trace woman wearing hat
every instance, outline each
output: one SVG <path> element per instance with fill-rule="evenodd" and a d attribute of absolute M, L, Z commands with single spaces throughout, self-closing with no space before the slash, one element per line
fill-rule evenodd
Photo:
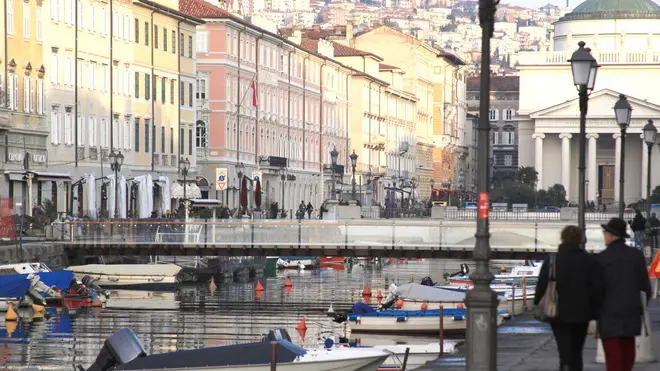
<path fill-rule="evenodd" d="M 603 344 L 608 371 L 631 371 L 635 361 L 635 337 L 640 335 L 642 326 L 643 306 L 640 292 L 645 292 L 647 301 L 650 297 L 651 289 L 646 267 L 646 261 L 640 250 L 628 247 L 624 240 L 630 237 L 627 233 L 627 224 L 623 219 L 613 218 L 606 224 L 602 225 L 606 249 L 596 257 L 601 269 L 604 285 L 603 300 L 599 310 L 598 331 Z"/>

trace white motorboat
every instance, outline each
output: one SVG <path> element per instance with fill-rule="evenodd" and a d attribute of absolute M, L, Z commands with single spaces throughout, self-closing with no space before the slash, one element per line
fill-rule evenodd
<path fill-rule="evenodd" d="M 269 341 L 173 352 L 147 356 L 140 342 L 131 330 L 124 328 L 108 338 L 96 361 L 87 371 L 115 370 L 136 371 L 226 371 L 234 370 L 247 371 L 270 371 L 274 365 L 279 371 L 377 371 L 379 367 L 391 354 L 384 351 L 373 349 L 320 349 L 306 350 L 291 343 L 285 331 L 275 330 L 282 335 L 277 339 L 269 335 Z"/>
<path fill-rule="evenodd" d="M 300 269 L 302 270 L 307 269 L 313 269 L 319 266 L 319 258 L 315 257 L 279 257 L 276 263 L 276 269 Z"/>
<path fill-rule="evenodd" d="M 179 284 L 179 273 L 182 269 L 179 265 L 171 264 L 91 264 L 79 266 L 71 266 L 66 269 L 72 272 L 79 279 L 87 275 L 93 278 L 99 286 L 117 288 L 121 287 L 126 288 L 138 289 L 142 288 L 149 289 L 172 287 Z"/>
<path fill-rule="evenodd" d="M 511 271 L 494 275 L 493 284 L 510 283 L 520 283 L 524 280 L 531 281 L 533 282 L 538 279 L 542 264 L 531 261 L 527 261 L 526 265 L 516 266 L 511 269 Z M 450 275 L 446 277 L 449 284 L 458 285 L 473 284 L 469 276 L 469 270 L 466 265 L 462 265 L 462 270 L 456 274 Z"/>
<path fill-rule="evenodd" d="M 34 263 L 22 263 L 8 264 L 0 265 L 0 275 L 15 274 L 24 274 L 44 272 L 51 272 L 50 268 L 49 268 L 43 263 L 38 262 Z"/>

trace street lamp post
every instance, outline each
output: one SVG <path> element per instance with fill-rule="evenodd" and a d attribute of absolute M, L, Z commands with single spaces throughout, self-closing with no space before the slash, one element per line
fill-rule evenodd
<path fill-rule="evenodd" d="M 349 156 L 351 161 L 352 171 L 352 188 L 353 200 L 356 200 L 356 178 L 355 180 L 356 167 L 358 156 L 353 149 L 353 153 Z"/>
<path fill-rule="evenodd" d="M 652 148 L 656 141 L 657 130 L 654 125 L 652 120 L 648 120 L 648 123 L 644 126 L 643 131 L 644 139 L 647 145 L 647 154 L 648 158 L 647 165 L 647 174 L 646 197 L 646 214 L 647 220 L 650 216 L 651 212 L 651 202 L 650 198 L 651 194 L 651 160 Z"/>
<path fill-rule="evenodd" d="M 619 218 L 623 218 L 625 208 L 624 191 L 625 161 L 625 153 L 626 131 L 631 121 L 632 109 L 625 95 L 621 94 L 619 99 L 616 103 L 614 107 L 616 121 L 620 128 L 620 153 L 619 164 L 620 168 L 619 183 Z"/>
<path fill-rule="evenodd" d="M 332 151 L 330 153 L 331 157 L 332 171 L 331 179 L 332 185 L 332 200 L 336 200 L 335 178 L 335 168 L 337 164 L 337 161 L 338 153 L 335 146 Z"/>
<path fill-rule="evenodd" d="M 183 177 L 183 187 L 184 191 L 183 196 L 184 202 L 187 202 L 187 178 L 190 167 L 190 162 L 188 158 L 181 158 L 179 162 L 180 168 L 181 173 Z"/>
<path fill-rule="evenodd" d="M 286 177 L 285 170 L 281 169 L 281 218 L 284 219 L 285 208 L 284 207 L 284 202 L 285 184 Z"/>
<path fill-rule="evenodd" d="M 585 42 L 581 41 L 578 43 L 579 48 L 575 51 L 569 61 L 571 65 L 573 80 L 574 84 L 578 90 L 579 94 L 580 120 L 579 137 L 579 158 L 578 169 L 579 175 L 578 184 L 580 184 L 578 198 L 578 225 L 584 232 L 586 228 L 585 219 L 585 187 L 581 185 L 586 184 L 585 180 L 586 164 L 586 117 L 588 110 L 588 102 L 590 93 L 594 88 L 597 71 L 599 67 L 598 63 L 591 54 L 591 49 L 585 47 Z"/>
<path fill-rule="evenodd" d="M 114 204 L 115 208 L 114 217 L 119 218 L 118 200 L 119 196 L 119 187 L 118 174 L 123 164 L 124 157 L 120 150 L 114 151 L 109 154 L 111 169 L 114 173 L 115 177 L 115 191 Z"/>
<path fill-rule="evenodd" d="M 433 204 L 434 199 L 434 191 L 435 181 L 434 179 L 430 179 L 431 189 L 431 194 L 430 196 L 431 204 Z"/>

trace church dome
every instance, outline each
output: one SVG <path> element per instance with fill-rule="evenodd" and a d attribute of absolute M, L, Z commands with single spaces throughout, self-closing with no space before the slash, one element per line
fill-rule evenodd
<path fill-rule="evenodd" d="M 660 19 L 660 6 L 652 0 L 587 0 L 578 6 L 570 13 L 561 18 L 559 21 L 586 20 L 617 19 Z"/>

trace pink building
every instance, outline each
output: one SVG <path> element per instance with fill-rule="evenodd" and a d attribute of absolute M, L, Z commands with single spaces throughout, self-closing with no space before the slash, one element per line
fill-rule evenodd
<path fill-rule="evenodd" d="M 345 173 L 350 166 L 348 134 L 349 84 L 330 80 L 330 71 L 334 71 L 348 81 L 352 70 L 325 56 L 302 49 L 296 44 L 254 25 L 202 0 L 179 0 L 180 12 L 203 19 L 208 22 L 197 29 L 198 104 L 197 141 L 198 167 L 201 174 L 210 184 L 208 197 L 226 200 L 230 207 L 239 206 L 239 180 L 243 175 L 252 180 L 260 177 L 262 184 L 262 208 L 269 210 L 271 202 L 277 202 L 287 210 L 296 209 L 301 201 L 311 202 L 316 209 L 323 200 L 331 197 L 323 194 L 323 183 L 329 181 L 329 153 L 335 146 L 340 153 L 338 163 L 345 166 Z M 216 169 L 227 170 L 227 190 L 215 191 Z M 249 195 L 250 205 L 255 198 Z M 345 91 L 337 93 L 342 85 Z"/>

